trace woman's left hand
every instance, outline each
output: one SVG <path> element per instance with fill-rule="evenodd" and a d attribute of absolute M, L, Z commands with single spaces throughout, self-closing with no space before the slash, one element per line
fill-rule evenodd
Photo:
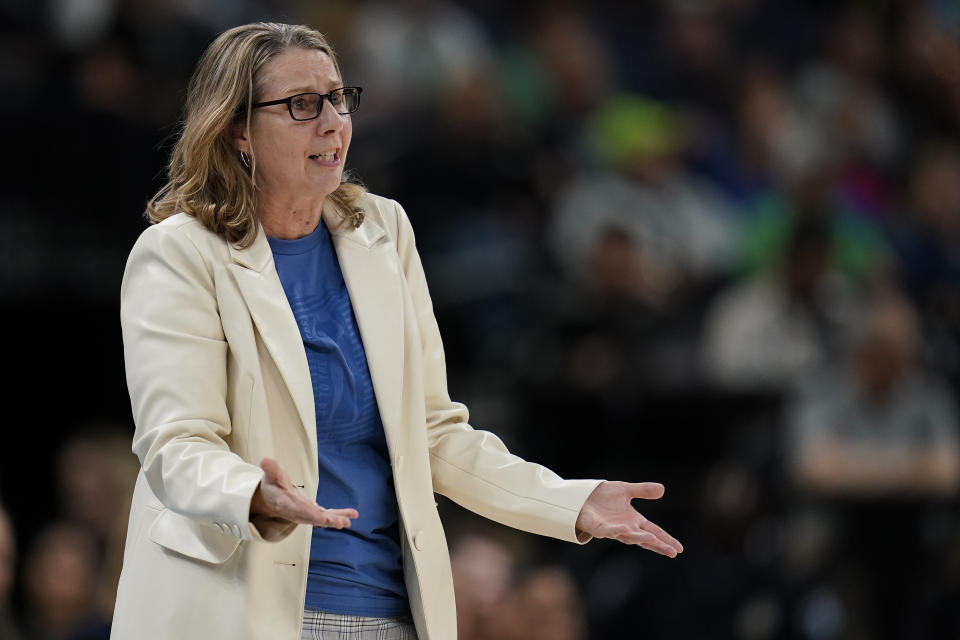
<path fill-rule="evenodd" d="M 612 481 L 605 481 L 596 487 L 583 506 L 577 519 L 576 529 L 597 538 L 611 538 L 627 544 L 637 545 L 669 557 L 675 557 L 684 550 L 682 545 L 659 526 L 648 520 L 632 507 L 631 500 L 635 498 L 646 499 L 658 499 L 664 495 L 664 486 L 658 483 L 631 483 Z"/>

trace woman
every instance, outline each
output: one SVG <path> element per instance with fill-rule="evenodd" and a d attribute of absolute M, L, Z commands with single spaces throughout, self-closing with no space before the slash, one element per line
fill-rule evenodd
<path fill-rule="evenodd" d="M 510 455 L 496 436 L 469 426 L 465 407 L 448 399 L 441 342 L 409 222 L 400 206 L 346 181 L 343 171 L 353 129 L 349 114 L 359 106 L 360 88 L 344 88 L 334 52 L 318 32 L 302 26 L 260 23 L 233 28 L 219 36 L 202 56 L 189 87 L 184 124 L 169 165 L 169 182 L 147 206 L 152 222 L 132 250 L 123 281 L 121 313 L 127 375 L 136 426 L 133 447 L 142 464 L 135 493 L 113 628 L 113 638 L 316 638 L 380 637 L 449 640 L 457 636 L 449 558 L 433 492 L 509 526 L 576 542 L 608 536 L 674 557 L 682 548 L 678 542 L 632 509 L 630 498 L 660 498 L 662 485 L 561 479 L 548 470 Z"/>

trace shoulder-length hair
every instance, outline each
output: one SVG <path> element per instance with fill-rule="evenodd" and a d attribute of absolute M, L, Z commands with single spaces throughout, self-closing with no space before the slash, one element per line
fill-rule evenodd
<path fill-rule="evenodd" d="M 251 107 L 260 96 L 261 86 L 260 71 L 267 62 L 290 47 L 321 50 L 329 56 L 339 76 L 343 76 L 333 48 L 319 32 L 306 26 L 259 22 L 235 27 L 219 35 L 204 52 L 189 83 L 182 125 L 168 164 L 168 181 L 147 204 L 146 215 L 152 222 L 158 222 L 181 211 L 193 216 L 209 229 L 240 247 L 249 246 L 257 236 L 259 225 L 256 217 L 257 193 L 254 155 L 250 168 L 244 165 L 232 143 L 233 127 L 245 124 L 249 136 Z M 328 198 L 341 215 L 359 224 L 363 215 L 355 205 L 366 190 L 345 171 L 340 185 Z"/>

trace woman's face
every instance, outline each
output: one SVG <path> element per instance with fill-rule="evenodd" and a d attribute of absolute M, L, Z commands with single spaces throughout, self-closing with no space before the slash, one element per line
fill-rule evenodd
<path fill-rule="evenodd" d="M 352 134 L 351 116 L 339 114 L 325 99 L 320 114 L 315 120 L 293 121 L 285 103 L 254 109 L 251 117 L 249 141 L 240 127 L 235 142 L 238 149 L 255 156 L 257 182 L 261 189 L 261 199 L 287 201 L 321 201 L 338 188 Z M 261 94 L 255 98 L 259 102 L 281 99 L 305 92 L 325 93 L 344 86 L 330 57 L 323 51 L 291 47 L 265 64 L 261 71 Z"/>

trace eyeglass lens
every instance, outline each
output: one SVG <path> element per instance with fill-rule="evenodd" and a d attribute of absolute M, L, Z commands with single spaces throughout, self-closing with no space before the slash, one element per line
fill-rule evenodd
<path fill-rule="evenodd" d="M 314 93 L 306 93 L 292 97 L 289 104 L 292 116 L 296 119 L 301 120 L 313 119 L 319 115 L 321 106 L 321 95 Z M 332 92 L 326 97 L 338 114 L 347 114 L 357 110 L 359 102 L 359 92 L 354 88 L 344 88 Z"/>

